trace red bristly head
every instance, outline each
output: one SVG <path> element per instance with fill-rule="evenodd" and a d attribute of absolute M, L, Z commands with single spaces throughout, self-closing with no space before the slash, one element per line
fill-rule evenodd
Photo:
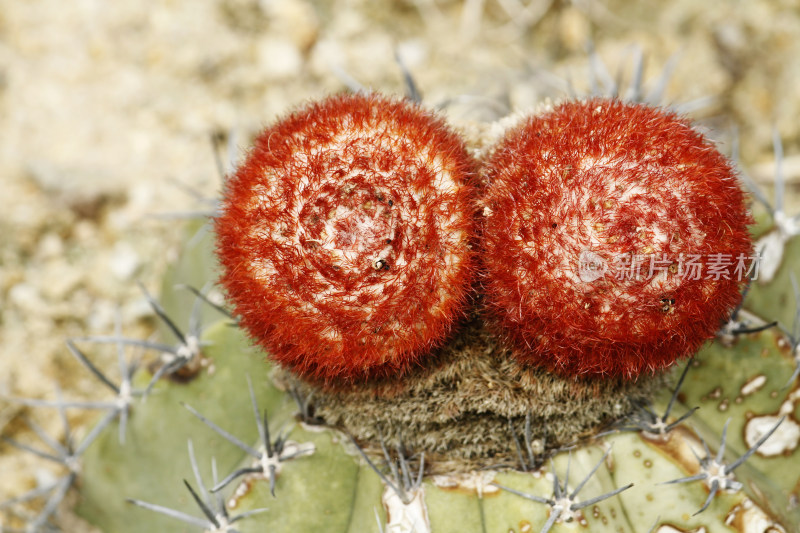
<path fill-rule="evenodd" d="M 490 317 L 511 343 L 521 361 L 542 365 L 565 376 L 606 376 L 631 378 L 669 366 L 679 358 L 689 356 L 714 335 L 737 302 L 753 261 L 745 198 L 730 163 L 705 138 L 682 119 L 664 110 L 612 100 L 596 100 L 566 103 L 545 114 L 530 118 L 509 132 L 486 161 L 483 240 L 484 285 Z"/>
<path fill-rule="evenodd" d="M 336 96 L 307 106 L 268 128 L 258 137 L 245 162 L 228 181 L 216 225 L 218 255 L 223 271 L 221 282 L 244 328 L 276 361 L 303 376 L 335 387 L 373 377 L 400 375 L 449 334 L 455 321 L 464 314 L 474 269 L 472 243 L 474 230 L 473 163 L 459 137 L 448 129 L 442 120 L 412 103 L 375 95 Z"/>

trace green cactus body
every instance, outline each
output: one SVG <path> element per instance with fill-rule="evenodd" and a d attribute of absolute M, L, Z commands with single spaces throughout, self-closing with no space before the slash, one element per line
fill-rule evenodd
<path fill-rule="evenodd" d="M 229 320 L 219 320 L 204 332 L 206 365 L 186 383 L 162 378 L 150 396 L 133 411 L 125 444 L 120 444 L 116 431 L 109 427 L 85 454 L 79 513 L 106 532 L 181 531 L 178 521 L 127 503 L 125 498 L 139 499 L 200 517 L 200 512 L 181 479 L 196 487 L 186 444 L 191 439 L 206 488 L 212 487 L 211 461 L 214 457 L 220 477 L 238 468 L 253 466 L 255 461 L 182 407 L 181 401 L 249 445 L 259 441 L 246 383 L 250 376 L 259 410 L 267 410 L 272 437 L 284 432 L 284 455 L 303 450 L 293 458 L 274 463 L 274 498 L 264 474 L 250 474 L 236 480 L 221 491 L 231 514 L 267 509 L 234 524 L 237 531 L 304 532 L 524 532 L 541 530 L 561 510 L 550 531 L 676 532 L 791 531 L 800 521 L 797 504 L 800 463 L 797 459 L 799 394 L 796 383 L 783 387 L 795 364 L 784 338 L 775 329 L 737 337 L 731 347 L 715 342 L 698 353 L 681 389 L 676 414 L 698 405 L 699 412 L 666 434 L 630 431 L 612 432 L 557 454 L 537 470 L 522 471 L 512 463 L 511 468 L 477 469 L 425 476 L 420 486 L 415 483 L 420 456 L 412 456 L 406 481 L 393 477 L 374 454 L 369 457 L 387 477 L 380 477 L 345 434 L 333 428 L 301 422 L 294 397 L 272 384 L 269 365 Z M 709 479 L 672 484 L 664 483 L 703 473 L 699 460 L 706 456 L 701 437 L 716 456 L 723 428 L 729 419 L 723 463 L 732 464 L 784 415 L 785 419 L 770 440 L 732 474 L 740 490 L 720 490 L 703 512 L 695 515 L 709 498 Z M 191 301 L 170 296 L 174 282 L 190 280 L 201 286 L 211 271 L 209 235 L 195 241 L 164 282 L 166 311 L 177 317 L 186 316 Z M 614 496 L 578 509 L 581 503 L 630 485 L 634 486 Z M 555 482 L 564 493 L 551 505 L 520 496 L 517 492 L 545 500 L 553 498 Z M 654 410 L 663 414 L 671 391 L 661 391 Z M 141 373 L 139 385 L 144 387 L 151 376 Z"/>

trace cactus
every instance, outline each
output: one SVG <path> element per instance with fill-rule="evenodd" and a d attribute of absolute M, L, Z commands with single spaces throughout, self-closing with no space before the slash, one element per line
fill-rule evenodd
<path fill-rule="evenodd" d="M 737 336 L 731 347 L 717 341 L 700 351 L 692 362 L 674 372 L 687 371 L 676 397 L 667 388 L 660 393 L 651 412 L 645 405 L 618 429 L 559 454 L 541 466 L 532 439 L 526 439 L 524 428 L 506 433 L 510 443 L 517 440 L 522 454 L 508 468 L 471 470 L 454 475 L 417 476 L 423 459 L 414 450 L 363 455 L 346 434 L 316 424 L 312 415 L 287 392 L 275 388 L 256 353 L 241 332 L 224 319 L 205 331 L 205 356 L 214 362 L 214 371 L 203 371 L 187 384 L 161 380 L 145 403 L 136 406 L 124 445 L 114 431 L 108 431 L 86 452 L 80 512 L 106 531 L 140 531 L 176 528 L 174 519 L 131 506 L 123 498 L 146 501 L 195 515 L 200 513 L 180 479 L 194 480 L 186 442 L 192 440 L 202 476 L 210 490 L 212 456 L 223 475 L 258 462 L 196 416 L 200 415 L 249 446 L 262 442 L 256 422 L 266 409 L 271 435 L 280 435 L 284 450 L 308 450 L 291 458 L 274 462 L 275 472 L 248 474 L 221 490 L 232 512 L 267 510 L 235 523 L 238 531 L 414 531 L 501 531 L 537 531 L 554 519 L 553 531 L 572 530 L 566 519 L 573 518 L 599 530 L 642 531 L 705 527 L 709 531 L 768 531 L 767 526 L 790 531 L 800 518 L 791 501 L 800 473 L 792 414 L 796 412 L 796 383 L 783 387 L 796 366 L 786 337 L 775 329 Z M 706 473 L 700 461 L 708 454 L 729 466 L 756 446 L 760 449 L 735 468 L 734 477 L 712 497 L 706 478 L 674 485 L 669 482 Z M 254 418 L 246 377 L 252 378 L 259 414 Z M 673 426 L 666 425 L 690 410 L 684 406 L 701 407 L 692 416 Z M 574 501 L 556 517 L 554 511 L 566 495 Z M 632 487 L 605 501 L 594 501 L 632 483 Z M 780 436 L 758 446 L 771 429 Z M 138 386 L 145 387 L 150 377 L 142 374 Z M 192 408 L 194 415 L 179 405 L 181 401 Z M 563 498 L 552 496 L 557 484 Z M 185 268 L 196 262 L 184 258 Z M 672 402 L 670 416 L 662 415 Z"/>
<path fill-rule="evenodd" d="M 300 379 L 267 361 L 225 309 L 202 288 L 218 276 L 213 258 L 214 240 L 209 224 L 194 224 L 183 256 L 164 278 L 160 302 L 150 301 L 162 322 L 162 344 L 124 339 L 121 335 L 69 341 L 70 351 L 119 395 L 84 442 L 63 455 L 65 464 L 80 454 L 82 464 L 56 492 L 75 483 L 79 491 L 78 513 L 102 530 L 115 532 L 201 530 L 210 531 L 330 532 L 573 531 L 583 527 L 593 531 L 794 531 L 800 523 L 797 502 L 800 478 L 797 375 L 800 323 L 797 303 L 772 315 L 769 299 L 797 284 L 789 273 L 798 246 L 789 237 L 778 274 L 768 283 L 753 282 L 715 341 L 704 346 L 688 363 L 676 365 L 667 373 L 602 392 L 599 407 L 587 399 L 575 401 L 587 412 L 562 410 L 547 418 L 527 404 L 494 417 L 462 421 L 459 428 L 409 430 L 388 402 L 381 403 L 382 383 L 357 401 L 377 423 L 352 422 L 352 416 L 335 405 L 348 401 L 348 392 Z M 163 355 L 141 370 L 120 356 L 121 383 L 100 374 L 92 363 L 91 343 L 116 346 L 121 355 L 127 344 L 156 349 Z M 485 350 L 499 349 L 479 323 L 474 321 L 455 342 Z M 464 453 L 451 455 L 443 444 L 455 430 Z M 792 325 L 792 332 L 766 327 L 774 317 Z M 753 229 L 757 237 L 771 231 L 767 222 Z M 587 395 L 594 390 L 565 389 L 562 394 Z M 33 405 L 68 405 L 26 401 Z M 565 386 L 554 380 L 553 391 Z M 45 520 L 34 525 L 45 530 Z"/>

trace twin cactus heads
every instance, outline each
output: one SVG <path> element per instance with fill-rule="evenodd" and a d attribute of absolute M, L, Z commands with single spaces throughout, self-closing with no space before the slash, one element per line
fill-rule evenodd
<path fill-rule="evenodd" d="M 745 200 L 729 162 L 683 120 L 661 110 L 609 100 L 568 103 L 519 121 L 500 139 L 466 143 L 433 114 L 416 105 L 379 96 L 354 95 L 312 104 L 267 129 L 228 184 L 215 228 L 223 281 L 241 330 L 226 318 L 198 335 L 205 365 L 187 380 L 138 377 L 154 391 L 130 419 L 128 443 L 106 433 L 87 453 L 81 513 L 110 531 L 151 531 L 161 518 L 108 495 L 122 487 L 128 501 L 212 531 L 283 531 L 559 531 L 585 526 L 592 530 L 671 531 L 702 527 L 759 531 L 796 522 L 797 428 L 790 411 L 797 408 L 797 392 L 784 384 L 797 364 L 778 331 L 744 334 L 736 305 L 753 264 Z M 664 396 L 667 366 L 691 353 L 729 319 L 730 343 L 710 343 L 685 369 L 672 394 Z M 185 279 L 213 253 L 195 241 L 165 286 Z M 254 338 L 281 367 L 262 363 L 242 335 Z M 192 479 L 186 485 L 207 518 L 198 520 L 180 479 Z M 168 314 L 187 311 L 174 300 Z M 193 285 L 207 282 L 210 268 Z M 750 301 L 762 292 L 754 283 Z"/>
<path fill-rule="evenodd" d="M 678 359 L 691 356 L 728 318 L 754 265 L 745 198 L 729 161 L 686 121 L 664 110 L 602 99 L 566 103 L 518 122 L 496 144 L 470 150 L 443 119 L 415 104 L 372 94 L 338 96 L 304 107 L 265 130 L 227 185 L 216 227 L 223 285 L 243 328 L 282 366 L 329 391 L 383 381 L 401 381 L 405 375 L 440 365 L 438 354 L 476 314 L 522 367 L 542 367 L 564 379 L 632 379 L 667 368 Z"/>

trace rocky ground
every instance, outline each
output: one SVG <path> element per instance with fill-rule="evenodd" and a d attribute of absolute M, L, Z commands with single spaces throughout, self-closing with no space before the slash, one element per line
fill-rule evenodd
<path fill-rule="evenodd" d="M 63 342 L 69 337 L 112 333 L 117 314 L 127 336 L 143 338 L 152 332 L 155 320 L 136 282 L 156 292 L 166 264 L 175 256 L 182 233 L 176 217 L 209 208 L 195 196 L 214 198 L 222 184 L 210 138 L 230 139 L 235 156 L 255 130 L 300 103 L 357 85 L 396 94 L 406 90 L 396 53 L 414 77 L 428 105 L 440 107 L 453 123 L 489 122 L 542 101 L 591 90 L 591 59 L 605 63 L 609 78 L 630 80 L 635 56 L 643 53 L 645 86 L 654 87 L 664 67 L 673 69 L 661 101 L 680 104 L 730 151 L 732 130 L 738 128 L 743 164 L 758 181 L 769 185 L 773 166 L 772 131 L 775 127 L 784 141 L 786 176 L 795 184 L 800 177 L 800 11 L 791 0 L 726 1 L 518 0 L 199 0 L 191 2 L 0 1 L 0 326 L 0 393 L 4 395 L 54 399 L 57 387 L 69 398 L 97 398 L 99 385 L 73 359 Z M 43 461 L 0 442 L 0 502 L 60 474 Z M 64 432 L 56 411 L 26 408 L 0 398 L 0 433 L 25 443 L 37 442 L 23 421 L 29 415 L 54 437 Z M 94 415 L 70 411 L 71 421 L 82 435 Z M 99 361 L 114 376 L 113 356 Z M 789 187 L 790 201 L 799 205 L 797 191 Z M 10 515 L 0 514 L 0 525 L 14 522 Z"/>

